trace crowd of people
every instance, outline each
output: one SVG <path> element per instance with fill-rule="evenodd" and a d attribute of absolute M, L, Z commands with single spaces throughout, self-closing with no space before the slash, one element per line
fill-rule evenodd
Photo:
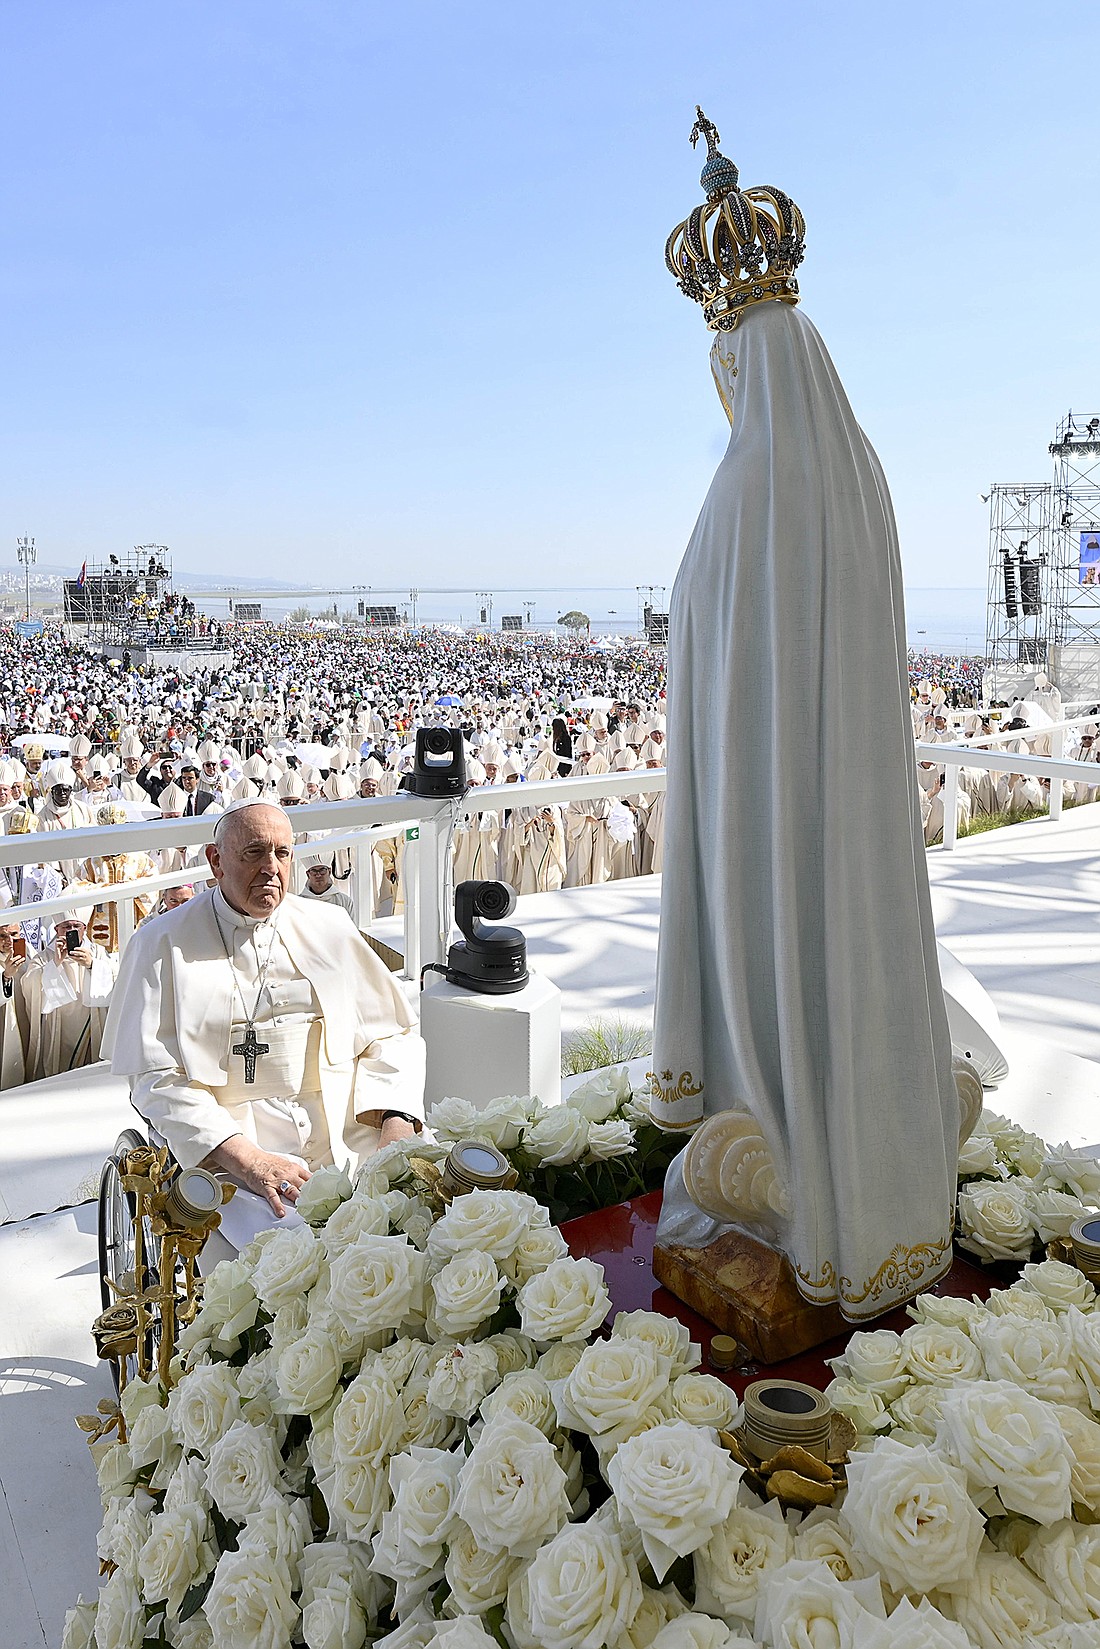
<path fill-rule="evenodd" d="M 549 805 L 523 806 L 522 785 L 539 780 L 661 769 L 665 766 L 665 654 L 640 642 L 595 645 L 587 638 L 465 633 L 443 629 L 373 631 L 234 625 L 223 627 L 232 667 L 211 663 L 187 674 L 105 658 L 51 630 L 31 639 L 0 631 L 0 825 L 4 833 L 46 836 L 82 827 L 201 815 L 246 800 L 268 800 L 282 807 L 394 794 L 410 785 L 418 728 L 437 725 L 461 730 L 468 786 L 516 786 L 516 802 L 460 815 L 452 842 L 454 880 L 501 878 L 527 894 L 661 872 L 664 847 L 664 791 L 644 788 L 623 797 L 588 796 Z M 55 920 L 24 920 L 1 929 L 0 1084 L 36 1079 L 94 1060 L 118 964 L 122 905 L 114 900 L 91 906 L 87 895 L 97 887 L 173 875 L 176 885 L 135 892 L 127 913 L 135 924 L 186 898 L 208 871 L 200 849 L 157 848 L 151 836 L 149 850 L 87 856 L 43 838 L 38 861 L 0 872 L 0 904 L 10 908 L 80 894 L 83 899 Z M 369 856 L 369 886 L 356 885 L 360 864 L 345 845 L 325 846 L 326 831 L 311 830 L 295 867 L 295 891 L 343 907 L 366 923 L 403 910 L 404 835 L 374 841 Z M 915 735 L 935 742 L 997 730 L 973 712 L 959 728 L 951 711 L 976 697 L 977 661 L 929 654 L 909 658 Z M 1039 810 L 1043 802 L 1039 781 L 964 771 L 960 807 Z M 918 769 L 927 840 L 942 831 L 943 769 L 926 763 Z M 202 618 L 179 609 L 180 622 Z"/>

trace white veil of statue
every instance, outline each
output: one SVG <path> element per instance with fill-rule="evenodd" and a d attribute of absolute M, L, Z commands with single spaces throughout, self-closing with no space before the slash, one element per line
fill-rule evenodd
<path fill-rule="evenodd" d="M 732 433 L 681 565 L 672 597 L 669 635 L 668 784 L 652 1086 L 653 1117 L 662 1127 L 686 1130 L 715 1115 L 670 1172 L 661 1237 L 699 1243 L 735 1225 L 787 1254 L 805 1298 L 838 1304 L 851 1321 L 874 1316 L 932 1284 L 950 1264 L 960 1113 L 936 954 L 914 772 L 900 562 L 892 508 L 881 465 L 858 424 L 826 348 L 810 321 L 787 298 L 747 303 L 734 328 L 718 331 L 710 360 Z M 684 1220 L 683 1185 L 712 1219 Z"/>

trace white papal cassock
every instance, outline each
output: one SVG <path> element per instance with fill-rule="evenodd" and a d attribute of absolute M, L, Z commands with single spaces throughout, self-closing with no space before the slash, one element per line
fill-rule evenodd
<path fill-rule="evenodd" d="M 661 1125 L 682 1130 L 727 1107 L 752 1113 L 767 1144 L 790 1212 L 754 1229 L 788 1255 L 807 1299 L 838 1303 L 853 1321 L 875 1315 L 933 1282 L 950 1264 L 960 1111 L 934 943 L 925 857 L 915 791 L 899 553 L 887 485 L 818 333 L 801 310 L 763 302 L 713 345 L 711 365 L 733 429 L 676 580 L 670 615 L 666 835 L 656 1006 L 653 1111 Z"/>
<path fill-rule="evenodd" d="M 141 926 L 125 952 L 104 1038 L 116 1074 L 130 1077 L 134 1105 L 167 1141 L 181 1165 L 195 1165 L 231 1135 L 240 1133 L 264 1149 L 301 1157 L 311 1169 L 334 1161 L 351 1166 L 377 1146 L 382 1111 L 392 1109 L 423 1118 L 424 1051 L 410 1008 L 390 975 L 340 908 L 288 895 L 273 916 L 258 919 L 239 914 L 216 888 Z M 269 1047 L 256 1061 L 254 1083 L 245 1082 L 244 1057 L 231 1049 L 240 1044 L 263 974 L 264 986 L 254 1020 L 257 1039 Z"/>

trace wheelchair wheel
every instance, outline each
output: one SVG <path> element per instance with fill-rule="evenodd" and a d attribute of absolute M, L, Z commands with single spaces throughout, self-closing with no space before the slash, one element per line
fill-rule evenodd
<path fill-rule="evenodd" d="M 123 1187 L 119 1164 L 127 1151 L 147 1145 L 147 1141 L 136 1129 L 127 1129 L 118 1137 L 113 1154 L 106 1159 L 101 1172 L 98 1208 L 98 1251 L 102 1309 L 106 1309 L 116 1302 L 117 1296 L 109 1281 L 123 1294 L 144 1290 L 156 1284 L 159 1276 L 159 1241 L 152 1234 L 147 1220 L 144 1224 L 142 1278 L 136 1278 L 136 1249 L 134 1227 L 136 1198 Z M 159 1314 L 155 1312 L 145 1349 L 147 1362 L 153 1362 L 159 1342 Z M 126 1381 L 137 1375 L 138 1358 L 127 1357 Z M 112 1359 L 111 1366 L 117 1389 L 121 1373 L 118 1362 Z"/>

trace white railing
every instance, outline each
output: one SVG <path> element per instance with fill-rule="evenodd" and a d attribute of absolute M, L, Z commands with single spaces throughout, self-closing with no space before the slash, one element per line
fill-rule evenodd
<path fill-rule="evenodd" d="M 450 931 L 450 845 L 456 823 L 484 812 L 559 805 L 596 795 L 610 797 L 663 791 L 667 786 L 665 769 L 643 769 L 632 772 L 475 788 L 458 798 L 426 798 L 404 791 L 393 797 L 310 804 L 288 809 L 286 815 L 296 835 L 295 856 L 345 849 L 353 856 L 353 875 L 350 882 L 354 919 L 360 928 L 370 927 L 371 878 L 369 856 L 375 842 L 404 836 L 405 850 L 401 880 L 404 902 L 404 977 L 417 979 L 425 963 L 442 961 Z M 116 825 L 0 837 L 0 867 L 102 858 L 126 853 L 203 847 L 213 839 L 218 813 L 188 819 L 139 821 Z M 54 899 L 9 906 L 0 912 L 0 922 L 13 923 L 111 903 L 118 904 L 119 947 L 123 948 L 133 933 L 133 900 L 169 887 L 209 881 L 208 868 L 201 862 L 178 870 L 116 883 L 71 887 Z M 315 833 L 321 840 L 301 839 Z"/>
<path fill-rule="evenodd" d="M 957 847 L 959 773 L 961 767 L 976 767 L 1000 773 L 1009 772 L 1049 779 L 1049 820 L 1056 824 L 1063 815 L 1062 783 L 1067 780 L 1100 787 L 1100 764 L 1068 760 L 1064 756 L 1066 734 L 1069 729 L 1097 721 L 1095 716 L 1082 716 L 1037 728 L 1019 729 L 980 737 L 964 744 L 916 742 L 916 761 L 944 765 L 943 799 L 944 819 L 942 846 L 946 851 Z M 1051 756 L 1043 756 L 1017 751 L 1006 751 L 984 747 L 1011 742 L 1025 742 L 1042 737 L 1050 737 Z"/>

